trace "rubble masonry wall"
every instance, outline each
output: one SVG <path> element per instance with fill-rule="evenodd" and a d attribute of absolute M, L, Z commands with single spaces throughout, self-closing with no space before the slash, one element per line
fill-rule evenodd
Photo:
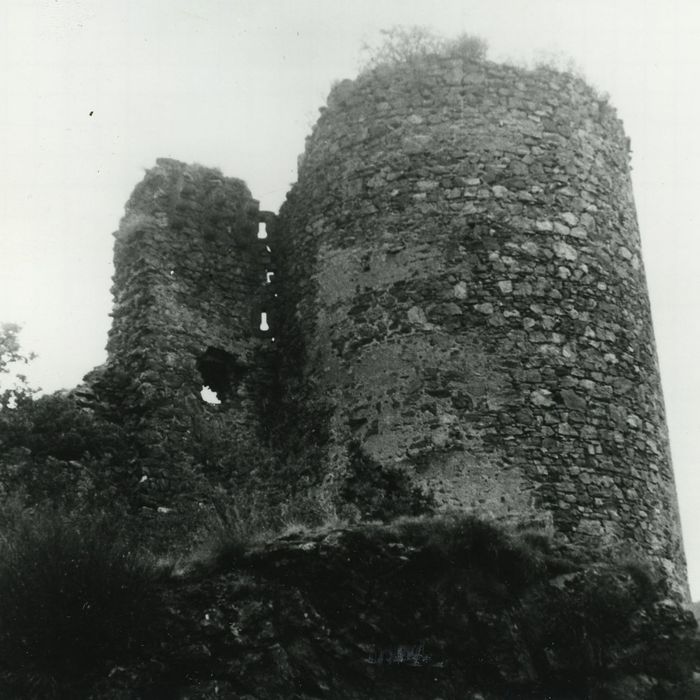
<path fill-rule="evenodd" d="M 580 79 L 546 70 L 529 71 L 504 65 L 434 58 L 420 65 L 381 68 L 335 86 L 307 144 L 296 183 L 280 213 L 277 253 L 281 351 L 296 359 L 296 384 L 305 387 L 304 401 L 324 407 L 302 431 L 327 436 L 320 468 L 324 487 L 340 495 L 355 466 L 348 446 L 357 445 L 370 460 L 433 496 L 439 506 L 500 515 L 547 514 L 557 531 L 579 540 L 626 543 L 664 563 L 674 576 L 685 577 L 680 531 L 658 368 L 630 179 L 628 141 L 613 109 Z"/>

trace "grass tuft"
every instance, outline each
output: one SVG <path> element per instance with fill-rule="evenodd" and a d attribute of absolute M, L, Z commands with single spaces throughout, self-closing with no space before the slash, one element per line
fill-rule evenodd
<path fill-rule="evenodd" d="M 41 513 L 25 513 L 13 522 L 0 542 L 0 666 L 4 680 L 31 698 L 70 697 L 75 688 L 137 654 L 152 637 L 160 622 L 157 589 L 157 574 L 151 564 L 128 547 L 120 537 L 119 529 L 103 518 L 79 521 L 58 510 Z"/>

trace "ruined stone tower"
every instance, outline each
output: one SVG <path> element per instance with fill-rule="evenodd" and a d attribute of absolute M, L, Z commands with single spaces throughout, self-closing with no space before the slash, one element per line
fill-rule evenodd
<path fill-rule="evenodd" d="M 133 192 L 115 239 L 115 259 L 113 323 L 109 336 L 107 364 L 94 383 L 101 398 L 114 404 L 143 446 L 139 490 L 147 503 L 168 506 L 163 494 L 187 493 L 191 485 L 186 480 L 206 475 L 226 479 L 218 464 L 207 464 L 212 453 L 211 443 L 225 437 L 232 446 L 256 440 L 259 427 L 258 403 L 262 388 L 261 358 L 268 340 L 259 329 L 268 253 L 264 241 L 258 239 L 259 207 L 242 181 L 223 177 L 220 171 L 160 158 Z M 211 402 L 201 399 L 205 386 Z"/>
<path fill-rule="evenodd" d="M 683 555 L 661 390 L 629 172 L 629 144 L 614 110 L 579 79 L 551 71 L 528 71 L 500 65 L 434 57 L 418 65 L 379 69 L 335 87 L 307 144 L 297 180 L 280 214 L 279 279 L 283 295 L 281 343 L 302 363 L 298 383 L 306 389 L 305 402 L 327 407 L 314 414 L 328 437 L 323 466 L 324 488 L 345 495 L 358 467 L 357 449 L 376 471 L 391 473 L 390 484 L 410 483 L 434 498 L 438 506 L 501 515 L 550 517 L 557 532 L 598 543 L 621 541 L 663 562 L 671 573 L 684 579 Z"/>
<path fill-rule="evenodd" d="M 546 520 L 562 536 L 595 544 L 616 543 L 662 563 L 674 580 L 684 586 L 685 570 L 661 390 L 629 172 L 629 145 L 613 109 L 578 78 L 546 70 L 532 71 L 466 59 L 433 57 L 401 66 L 379 68 L 335 87 L 307 144 L 297 179 L 266 242 L 256 239 L 257 223 L 265 218 L 243 184 L 212 170 L 161 159 L 135 191 L 117 236 L 114 321 L 100 395 L 120 404 L 142 438 L 155 489 L 171 489 L 173 444 L 198 475 L 230 467 L 204 464 L 200 449 L 210 435 L 227 434 L 235 445 L 256 438 L 274 444 L 286 467 L 273 473 L 336 504 L 348 517 L 381 518 L 454 508 L 497 517 Z M 203 384 L 214 390 L 222 403 L 211 406 L 198 397 Z M 271 332 L 262 334 L 257 324 L 264 308 L 270 314 Z"/>

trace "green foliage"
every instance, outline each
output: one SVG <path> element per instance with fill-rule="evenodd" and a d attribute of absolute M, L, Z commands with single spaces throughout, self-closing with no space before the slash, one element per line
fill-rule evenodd
<path fill-rule="evenodd" d="M 16 407 L 0 410 L 0 482 L 7 493 L 23 494 L 29 504 L 59 502 L 72 507 L 108 505 L 114 503 L 117 483 L 113 477 L 121 472 L 131 457 L 130 442 L 121 427 L 79 407 L 68 397 L 55 394 L 34 399 L 25 397 L 18 401 Z"/>
<path fill-rule="evenodd" d="M 395 26 L 380 32 L 384 40 L 376 47 L 364 46 L 363 51 L 368 55 L 361 70 L 365 71 L 380 67 L 394 67 L 402 65 L 419 66 L 427 57 L 436 55 L 475 61 L 484 61 L 487 51 L 487 44 L 483 39 L 467 34 L 463 34 L 454 39 L 446 39 L 437 35 L 425 27 L 415 26 L 409 27 Z"/>
<path fill-rule="evenodd" d="M 271 537 L 273 528 L 269 504 L 260 492 L 242 492 L 235 496 L 229 496 L 222 489 L 213 501 L 213 508 L 204 526 L 200 539 L 192 558 L 195 565 L 210 567 L 216 569 L 234 564 L 251 548 Z"/>
<path fill-rule="evenodd" d="M 566 75 L 586 85 L 594 99 L 598 102 L 601 109 L 611 109 L 609 93 L 591 84 L 588 80 L 581 66 L 569 56 L 561 52 L 555 52 L 539 51 L 536 56 L 534 62 L 522 66 L 531 69 L 549 79 L 553 74 Z"/>
<path fill-rule="evenodd" d="M 11 323 L 2 323 L 0 326 L 0 373 L 5 373 L 9 371 L 9 367 L 12 363 L 19 362 L 26 364 L 31 358 L 25 355 L 21 352 L 18 337 L 20 328 L 17 324 Z"/>
<path fill-rule="evenodd" d="M 276 529 L 286 533 L 298 529 L 305 529 L 339 527 L 346 525 L 351 520 L 350 513 L 355 511 L 354 507 L 344 508 L 344 503 L 338 508 L 333 500 L 332 496 L 321 488 L 313 486 L 309 480 L 302 477 L 295 486 L 295 490 L 280 503 L 275 522 Z"/>
<path fill-rule="evenodd" d="M 362 48 L 371 54 L 366 61 L 365 68 L 373 68 L 379 66 L 393 66 L 423 58 L 440 52 L 443 40 L 426 27 L 413 26 L 409 27 L 393 26 L 395 27 L 379 31 L 383 38 L 382 43 L 373 49 L 368 46 Z"/>
<path fill-rule="evenodd" d="M 458 640 L 449 643 L 464 645 L 462 657 L 467 665 L 485 648 L 500 649 L 499 643 L 516 628 L 536 674 L 548 687 L 561 689 L 552 697 L 569 697 L 568 690 L 586 688 L 590 680 L 603 677 L 612 669 L 632 673 L 648 673 L 673 681 L 682 679 L 692 665 L 692 649 L 687 640 L 693 629 L 679 616 L 677 607 L 670 601 L 666 578 L 643 560 L 623 558 L 591 548 L 563 543 L 532 529 L 522 531 L 495 521 L 484 521 L 464 513 L 446 513 L 433 518 L 401 518 L 388 525 L 364 525 L 358 546 L 371 555 L 399 545 L 407 560 L 402 576 L 415 576 L 415 587 L 428 586 L 416 594 L 416 600 L 429 600 L 435 595 L 445 635 L 452 629 Z M 401 597 L 416 606 L 408 586 Z M 471 671 L 482 674 L 488 666 L 478 662 Z M 665 635 L 659 630 L 675 629 L 674 636 Z M 461 621 L 469 620 L 466 630 Z"/>
<path fill-rule="evenodd" d="M 445 41 L 442 51 L 445 55 L 454 58 L 460 58 L 477 62 L 485 61 L 488 50 L 488 43 L 483 39 L 476 36 L 464 33 L 451 40 Z"/>
<path fill-rule="evenodd" d="M 600 674 L 612 664 L 628 667 L 630 671 L 656 665 L 655 673 L 672 676 L 676 663 L 662 650 L 655 660 L 641 657 L 636 651 L 631 656 L 629 650 L 646 648 L 646 653 L 654 650 L 655 621 L 648 617 L 656 602 L 666 599 L 668 592 L 665 579 L 644 562 L 612 558 L 604 562 L 598 561 L 579 566 L 573 571 L 553 579 L 545 585 L 533 588 L 523 599 L 520 608 L 521 622 L 535 653 L 540 675 L 556 678 L 560 668 L 574 669 L 583 677 Z"/>
<path fill-rule="evenodd" d="M 427 549 L 435 553 L 438 559 L 446 560 L 455 566 L 476 570 L 494 593 L 501 591 L 510 595 L 520 591 L 542 577 L 546 567 L 546 557 L 542 543 L 547 540 L 536 542 L 514 535 L 495 523 L 464 514 L 456 514 L 436 521 L 428 538 Z"/>
<path fill-rule="evenodd" d="M 73 400 L 60 394 L 54 394 L 41 397 L 31 402 L 27 402 L 15 411 L 4 414 L 0 426 L 3 444 L 7 449 L 20 446 L 30 449 L 35 458 L 45 458 L 51 456 L 60 460 L 80 459 L 88 455 L 113 454 L 122 451 L 125 438 L 118 426 L 101 419 L 92 412 L 78 407 Z"/>
<path fill-rule="evenodd" d="M 82 697 L 77 688 L 97 675 L 107 673 L 113 666 L 127 661 L 152 639 L 160 621 L 156 575 L 152 567 L 125 543 L 118 528 L 106 519 L 80 520 L 56 510 L 44 512 L 23 512 L 11 523 L 6 522 L 0 546 L 0 666 L 4 681 L 30 698 Z"/>
<path fill-rule="evenodd" d="M 34 356 L 23 352 L 18 339 L 19 327 L 14 324 L 1 324 L 0 329 L 0 378 L 14 374 L 14 385 L 0 393 L 0 497 L 12 496 L 28 505 L 44 503 L 58 503 L 75 508 L 99 508 L 103 506 L 116 506 L 117 484 L 113 473 L 122 471 L 130 456 L 130 442 L 120 427 L 79 406 L 69 397 L 59 393 L 36 398 L 36 391 L 29 387 L 24 376 L 16 372 L 16 365 L 29 363 Z"/>
<path fill-rule="evenodd" d="M 189 556 L 195 566 L 217 569 L 235 564 L 247 551 L 278 536 L 311 531 L 331 527 L 339 527 L 346 524 L 338 515 L 331 501 L 314 491 L 285 495 L 267 490 L 259 485 L 238 489 L 231 494 L 222 488 L 216 489 L 210 501 L 210 508 L 204 523 L 195 539 L 194 550 Z"/>
<path fill-rule="evenodd" d="M 521 593 L 550 575 L 551 539 L 541 530 L 535 538 L 531 530 L 526 535 L 495 521 L 481 519 L 467 512 L 442 512 L 432 517 L 400 517 L 387 526 L 378 524 L 368 526 L 375 529 L 372 537 L 388 543 L 398 541 L 417 552 L 417 562 L 424 572 L 444 571 L 459 572 L 458 576 L 469 582 L 468 588 L 475 595 L 481 595 L 490 600 L 497 600 L 508 607 Z"/>
<path fill-rule="evenodd" d="M 21 350 L 19 339 L 20 326 L 13 323 L 1 323 L 0 328 L 0 411 L 16 406 L 18 402 L 30 397 L 37 391 L 30 386 L 25 375 L 18 371 L 19 366 L 26 365 L 36 356 L 32 353 L 26 353 Z"/>
<path fill-rule="evenodd" d="M 554 51 L 538 51 L 535 56 L 534 65 L 534 70 L 545 72 L 547 71 L 561 73 L 567 73 L 578 77 L 582 77 L 581 69 L 571 57 L 562 52 Z"/>

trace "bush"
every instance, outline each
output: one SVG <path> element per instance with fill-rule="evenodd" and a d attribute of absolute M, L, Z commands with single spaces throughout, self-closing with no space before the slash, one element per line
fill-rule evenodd
<path fill-rule="evenodd" d="M 500 597 L 505 601 L 512 600 L 529 586 L 543 578 L 547 569 L 547 558 L 546 549 L 551 542 L 542 532 L 538 539 L 526 538 L 494 521 L 484 520 L 467 513 L 451 512 L 433 519 L 425 543 L 422 555 L 426 561 L 426 568 L 443 566 L 446 561 L 455 570 L 467 571 L 473 590 L 482 589 L 491 597 Z M 399 524 L 403 539 L 411 537 L 411 529 L 420 531 L 422 523 L 406 522 Z"/>
<path fill-rule="evenodd" d="M 124 451 L 127 441 L 119 426 L 99 418 L 93 413 L 77 406 L 73 400 L 59 393 L 25 401 L 15 409 L 8 409 L 0 411 L 0 439 L 4 448 L 25 447 L 37 458 L 42 459 L 50 456 L 61 461 L 77 460 L 89 454 L 93 456 Z"/>
<path fill-rule="evenodd" d="M 587 676 L 595 676 L 612 667 L 623 668 L 635 673 L 651 667 L 657 632 L 655 620 L 649 617 L 656 603 L 666 597 L 665 580 L 645 562 L 608 557 L 606 561 L 592 561 L 527 592 L 520 607 L 520 623 L 533 649 L 538 671 L 544 677 L 564 679 L 575 683 Z M 665 648 L 671 650 L 670 656 L 678 657 L 677 641 L 659 638 L 663 653 L 658 654 L 662 667 L 654 670 L 660 676 L 667 676 L 673 664 L 664 660 Z M 672 624 L 680 624 L 677 618 Z"/>
<path fill-rule="evenodd" d="M 0 408 L 0 483 L 5 492 L 20 495 L 31 505 L 57 503 L 76 508 L 107 507 L 115 502 L 114 473 L 121 473 L 132 458 L 133 446 L 121 427 L 77 406 L 73 400 L 58 393 L 36 399 L 26 398 L 18 402 L 16 408 Z"/>
<path fill-rule="evenodd" d="M 405 65 L 416 67 L 422 63 L 427 57 L 436 55 L 475 61 L 484 61 L 487 51 L 487 43 L 481 38 L 466 34 L 461 35 L 454 39 L 446 39 L 435 34 L 427 28 L 418 26 L 408 27 L 395 26 L 380 32 L 384 40 L 376 47 L 365 46 L 363 50 L 368 56 L 364 63 L 362 70 L 367 71 L 381 66 L 390 67 Z"/>
<path fill-rule="evenodd" d="M 77 690 L 96 676 L 106 673 L 115 665 L 126 661 L 146 644 L 158 628 L 159 610 L 155 570 L 146 560 L 134 553 L 119 535 L 118 528 L 103 519 L 79 522 L 59 511 L 42 513 L 26 513 L 12 523 L 5 523 L 7 530 L 0 544 L 0 666 L 4 680 L 27 696 L 36 698 L 77 697 Z"/>
<path fill-rule="evenodd" d="M 272 518 L 269 502 L 256 492 L 241 492 L 236 496 L 231 496 L 221 489 L 214 496 L 210 505 L 212 509 L 209 514 L 196 543 L 192 558 L 195 566 L 217 569 L 232 565 L 249 549 L 271 537 L 273 529 L 271 525 Z"/>
<path fill-rule="evenodd" d="M 466 34 L 463 34 L 454 39 L 447 41 L 443 48 L 443 53 L 448 56 L 455 58 L 461 58 L 474 61 L 485 61 L 488 50 L 488 46 L 487 42 L 479 37 Z"/>
<path fill-rule="evenodd" d="M 242 488 L 232 494 L 221 488 L 215 490 L 208 505 L 209 509 L 189 557 L 195 567 L 218 570 L 235 564 L 249 550 L 277 537 L 310 532 L 317 529 L 338 527 L 348 524 L 338 514 L 332 502 L 320 492 L 300 493 L 287 493 L 282 501 L 279 494 L 269 491 L 265 492 L 260 484 Z"/>
<path fill-rule="evenodd" d="M 35 394 L 37 390 L 30 386 L 25 375 L 20 372 L 19 368 L 30 363 L 36 356 L 32 353 L 22 352 L 19 340 L 20 326 L 13 323 L 0 323 L 0 409 L 11 407 Z"/>

